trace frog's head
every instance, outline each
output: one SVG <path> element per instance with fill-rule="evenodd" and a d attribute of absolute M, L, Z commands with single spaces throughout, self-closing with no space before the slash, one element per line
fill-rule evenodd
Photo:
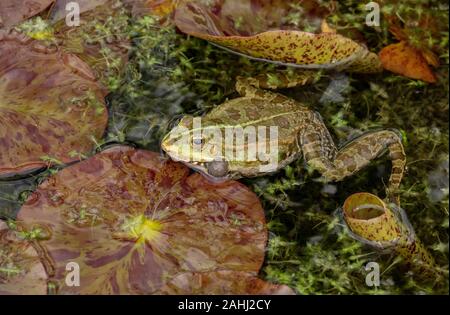
<path fill-rule="evenodd" d="M 191 168 L 201 172 L 214 178 L 223 178 L 227 177 L 229 170 L 229 166 L 227 161 L 225 161 L 222 147 L 223 143 L 223 138 L 221 128 L 214 125 L 212 126 L 201 126 L 201 118 L 195 118 L 191 116 L 185 116 L 164 138 L 161 144 L 161 148 L 170 156 L 172 160 L 184 163 Z"/>

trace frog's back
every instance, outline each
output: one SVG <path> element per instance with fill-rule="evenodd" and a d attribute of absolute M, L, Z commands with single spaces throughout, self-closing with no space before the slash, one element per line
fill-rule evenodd
<path fill-rule="evenodd" d="M 280 134 L 287 134 L 296 133 L 304 124 L 305 120 L 311 112 L 309 109 L 294 101 L 282 98 L 280 102 L 274 101 L 268 101 L 263 99 L 248 97 L 242 97 L 228 101 L 217 107 L 205 116 L 205 124 L 210 125 L 243 126 L 241 127 L 253 126 L 257 127 L 262 126 L 270 127 L 277 126 L 279 130 Z"/>
<path fill-rule="evenodd" d="M 313 112 L 295 101 L 282 97 L 277 102 L 277 99 L 267 100 L 261 98 L 241 97 L 224 103 L 216 108 L 204 117 L 201 124 L 210 126 L 233 127 L 276 127 L 277 137 L 269 136 L 269 129 L 266 130 L 266 148 L 271 148 L 276 145 L 279 158 L 278 163 L 280 169 L 299 157 L 302 153 L 299 144 L 299 136 L 303 128 L 305 127 Z M 245 161 L 239 161 L 229 163 L 230 170 L 234 171 L 244 177 L 256 176 L 261 172 L 259 162 Z M 245 145 L 241 148 L 234 147 L 228 149 L 245 153 L 247 149 Z M 276 139 L 276 144 L 270 143 Z"/>

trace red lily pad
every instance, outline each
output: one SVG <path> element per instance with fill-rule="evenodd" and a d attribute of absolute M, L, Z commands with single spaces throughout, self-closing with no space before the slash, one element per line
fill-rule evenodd
<path fill-rule="evenodd" d="M 39 186 L 19 212 L 18 219 L 25 227 L 38 226 L 51 232 L 51 237 L 41 242 L 53 262 L 55 273 L 52 279 L 59 287 L 59 293 L 94 294 L 150 294 L 158 291 L 177 274 L 184 272 L 206 272 L 220 270 L 242 271 L 256 276 L 263 262 L 267 235 L 263 210 L 257 196 L 246 187 L 238 182 L 211 183 L 199 174 L 190 175 L 189 169 L 181 164 L 161 159 L 159 154 L 121 146 L 109 149 L 89 159 L 64 169 Z M 78 263 L 81 272 L 80 287 L 68 287 L 65 283 L 66 265 L 71 262 Z"/>
<path fill-rule="evenodd" d="M 0 177 L 11 176 L 41 168 L 54 163 L 55 160 L 66 163 L 78 160 L 80 154 L 88 153 L 94 148 L 95 140 L 102 136 L 106 127 L 107 117 L 103 91 L 95 80 L 88 66 L 74 55 L 62 53 L 59 49 L 31 39 L 19 33 L 0 31 Z"/>
<path fill-rule="evenodd" d="M 162 289 L 157 293 L 164 295 L 202 295 L 206 294 L 211 295 L 291 295 L 296 294 L 289 286 L 272 284 L 262 280 L 250 274 L 242 272 L 226 271 L 217 271 L 219 272 L 199 273 L 185 273 L 178 276 L 173 279 Z"/>
<path fill-rule="evenodd" d="M 0 28 L 9 28 L 29 18 L 38 14 L 48 8 L 55 0 L 2 0 L 0 3 Z"/>
<path fill-rule="evenodd" d="M 216 0 L 211 5 L 195 2 L 183 1 L 176 7 L 174 20 L 178 28 L 184 33 L 207 40 L 246 56 L 270 62 L 299 67 L 320 68 L 338 68 L 361 72 L 378 72 L 382 70 L 382 66 L 377 55 L 367 50 L 367 48 L 352 40 L 336 33 L 312 33 L 322 25 L 323 18 L 328 12 L 325 8 L 322 13 L 318 4 L 314 5 L 315 1 L 300 1 L 292 3 L 285 1 L 272 1 L 268 2 L 249 0 L 240 1 L 226 0 Z M 303 24 L 293 25 L 285 17 L 295 8 L 305 15 L 304 19 L 295 18 L 296 21 L 307 21 Z"/>
<path fill-rule="evenodd" d="M 13 294 L 42 295 L 47 294 L 47 275 L 44 266 L 41 262 L 38 253 L 33 247 L 29 241 L 19 238 L 16 231 L 10 230 L 7 226 L 5 222 L 0 221 L 0 295 L 8 295 Z"/>

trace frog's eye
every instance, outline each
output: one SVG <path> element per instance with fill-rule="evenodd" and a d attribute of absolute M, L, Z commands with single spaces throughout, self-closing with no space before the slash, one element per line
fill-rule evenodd
<path fill-rule="evenodd" d="M 203 140 L 202 138 L 194 138 L 193 141 L 194 145 L 202 145 L 204 141 Z"/>
<path fill-rule="evenodd" d="M 227 175 L 229 170 L 228 161 L 217 160 L 207 163 L 207 170 L 209 175 L 216 177 L 223 177 Z"/>

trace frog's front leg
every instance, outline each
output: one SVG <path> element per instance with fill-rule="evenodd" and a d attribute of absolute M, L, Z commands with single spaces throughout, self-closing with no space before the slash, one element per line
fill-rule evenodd
<path fill-rule="evenodd" d="M 390 158 L 392 162 L 392 169 L 387 188 L 387 195 L 390 201 L 398 204 L 399 202 L 397 191 L 400 185 L 403 175 L 406 163 L 406 158 L 400 133 L 396 130 L 384 130 L 369 132 L 358 137 L 337 150 L 328 136 L 323 136 L 324 134 L 328 135 L 326 128 L 318 114 L 315 114 L 310 126 L 306 126 L 304 131 L 300 138 L 300 145 L 307 163 L 320 172 L 327 180 L 334 181 L 339 181 L 349 176 L 354 174 L 366 166 L 373 160 L 381 155 L 384 151 L 388 150 Z"/>
<path fill-rule="evenodd" d="M 249 86 L 260 89 L 266 89 L 273 90 L 287 88 L 291 88 L 308 84 L 312 83 L 318 80 L 321 74 L 317 71 L 297 70 L 292 71 L 288 70 L 282 70 L 271 73 L 261 74 L 254 77 L 237 77 L 237 86 L 236 88 L 241 95 L 245 95 L 239 92 L 239 87 L 247 87 Z"/>

